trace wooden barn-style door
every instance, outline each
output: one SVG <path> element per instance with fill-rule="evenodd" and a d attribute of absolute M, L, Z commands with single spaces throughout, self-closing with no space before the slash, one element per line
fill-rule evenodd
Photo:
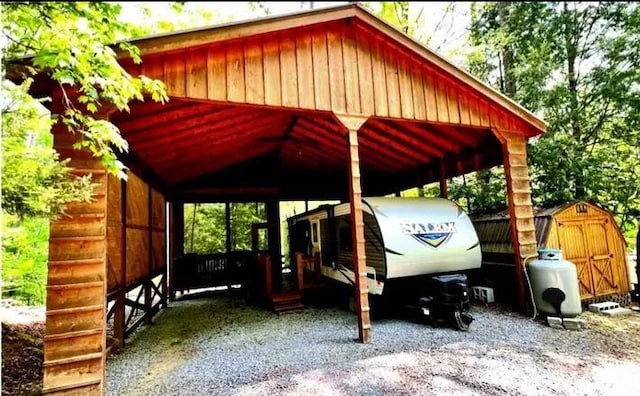
<path fill-rule="evenodd" d="M 605 218 L 593 219 L 585 220 L 558 222 L 560 247 L 563 251 L 564 258 L 574 263 L 577 268 L 581 299 L 585 299 L 617 293 L 619 288 L 614 269 L 614 250 L 608 237 L 609 220 Z"/>

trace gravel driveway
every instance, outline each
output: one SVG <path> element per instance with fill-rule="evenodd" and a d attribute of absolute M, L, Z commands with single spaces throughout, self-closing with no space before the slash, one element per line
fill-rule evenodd
<path fill-rule="evenodd" d="M 478 395 L 640 395 L 640 313 L 634 313 L 622 319 L 605 319 L 590 313 L 582 314 L 590 327 L 584 331 L 554 330 L 540 322 L 495 308 L 473 307 L 474 321 L 469 332 L 414 323 L 399 319 L 373 320 L 373 343 L 365 345 L 355 342 L 357 332 L 355 314 L 334 308 L 312 308 L 278 315 L 252 306 L 231 307 L 230 301 L 222 296 L 174 302 L 154 319 L 154 324 L 136 332 L 122 353 L 107 361 L 107 395 Z"/>

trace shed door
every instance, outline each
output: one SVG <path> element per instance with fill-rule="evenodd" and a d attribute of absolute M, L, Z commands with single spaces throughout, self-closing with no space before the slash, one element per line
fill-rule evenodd
<path fill-rule="evenodd" d="M 563 251 L 564 258 L 574 263 L 577 268 L 581 299 L 585 299 L 618 292 L 618 288 L 613 269 L 613 254 L 609 247 L 610 243 L 607 236 L 608 221 L 605 217 L 601 219 L 595 219 L 558 222 L 560 247 Z"/>
<path fill-rule="evenodd" d="M 587 237 L 589 242 L 588 246 L 590 255 L 589 257 L 592 271 L 595 291 L 597 296 L 612 294 L 619 291 L 618 283 L 615 277 L 614 264 L 614 254 L 607 233 L 610 225 L 608 219 L 598 219 L 598 220 L 586 222 Z"/>

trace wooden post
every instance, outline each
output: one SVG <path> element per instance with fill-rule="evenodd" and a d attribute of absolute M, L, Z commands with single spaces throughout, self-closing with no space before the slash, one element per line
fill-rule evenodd
<path fill-rule="evenodd" d="M 440 160 L 439 163 L 439 173 L 440 193 L 440 197 L 443 198 L 448 198 L 448 190 L 446 174 L 446 170 L 444 160 Z"/>
<path fill-rule="evenodd" d="M 161 282 L 161 290 L 162 308 L 168 308 L 168 270 L 168 264 L 171 259 L 173 252 L 172 242 L 169 238 L 170 234 L 169 228 L 173 221 L 173 213 L 172 206 L 167 204 L 166 197 L 165 195 L 164 204 L 165 217 L 163 219 L 164 229 L 164 233 L 163 237 L 165 242 L 165 249 L 163 257 L 164 262 L 163 269 L 163 274 Z"/>
<path fill-rule="evenodd" d="M 522 135 L 501 131 L 493 131 L 502 144 L 505 176 L 507 183 L 507 188 L 513 249 L 516 257 L 516 279 L 518 298 L 517 304 L 522 312 L 527 311 L 527 306 L 525 294 L 525 282 L 524 273 L 526 260 L 537 255 L 537 246 L 531 197 L 531 193 L 526 154 L 526 140 Z"/>
<path fill-rule="evenodd" d="M 127 185 L 125 180 L 121 180 L 120 196 L 121 198 L 121 253 L 121 270 L 120 285 L 115 302 L 116 305 L 114 311 L 114 336 L 118 341 L 118 346 L 121 350 L 125 345 L 126 317 L 125 313 L 126 285 L 126 268 L 127 270 L 126 249 L 127 245 L 126 240 L 127 214 Z"/>
<path fill-rule="evenodd" d="M 175 201 L 171 202 L 172 210 L 171 237 L 172 255 L 169 265 L 169 297 L 171 301 L 175 299 L 174 267 L 176 258 L 184 254 L 184 203 L 181 201 Z"/>
<path fill-rule="evenodd" d="M 153 265 L 152 261 L 153 259 L 153 246 L 152 242 L 153 238 L 153 221 L 152 198 L 152 189 L 150 185 L 148 185 L 148 198 L 147 202 L 148 208 L 148 220 L 147 227 L 148 225 L 147 235 L 148 241 L 147 274 L 146 279 L 142 287 L 144 287 L 144 299 L 146 311 L 145 314 L 145 322 L 149 325 L 152 321 L 152 309 L 153 303 L 152 299 Z"/>
<path fill-rule="evenodd" d="M 108 177 L 104 165 L 87 150 L 74 150 L 73 145 L 82 134 L 73 134 L 59 121 L 52 129 L 55 149 L 60 153 L 62 159 L 70 158 L 69 166 L 73 168 L 72 174 L 79 176 L 92 174 L 92 182 L 97 185 L 92 202 L 75 202 L 67 205 L 65 215 L 50 223 L 49 256 L 46 307 L 46 333 L 44 341 L 44 362 L 43 393 L 104 394 L 104 373 L 106 350 L 106 308 L 107 274 L 106 270 L 107 192 Z M 55 93 L 52 112 L 59 114 L 64 110 L 60 93 Z M 106 119 L 109 115 L 103 114 L 95 117 Z"/>
<path fill-rule="evenodd" d="M 267 228 L 268 238 L 268 248 L 271 259 L 273 282 L 274 287 L 278 290 L 282 290 L 282 264 L 281 253 L 280 230 L 280 220 L 279 201 L 276 199 L 271 199 L 265 202 L 266 208 L 267 222 L 271 225 Z"/>
<path fill-rule="evenodd" d="M 225 234 L 226 238 L 225 243 L 226 253 L 228 254 L 230 253 L 232 249 L 231 232 L 231 206 L 229 202 L 225 202 Z"/>
<path fill-rule="evenodd" d="M 295 256 L 296 260 L 297 282 L 297 290 L 301 292 L 304 288 L 304 271 L 303 254 L 299 252 L 297 252 Z"/>
<path fill-rule="evenodd" d="M 184 201 L 178 201 L 173 203 L 174 219 L 173 227 L 174 251 L 174 258 L 180 256 L 184 255 L 184 240 L 185 234 L 184 211 Z"/>
<path fill-rule="evenodd" d="M 272 285 L 272 280 L 271 269 L 272 267 L 270 257 L 268 254 L 260 253 L 259 260 L 262 267 L 264 292 L 267 302 L 271 304 L 272 298 L 272 294 L 273 290 Z"/>
<path fill-rule="evenodd" d="M 369 311 L 365 248 L 363 215 L 360 167 L 358 144 L 358 130 L 366 121 L 366 117 L 339 115 L 337 117 L 347 130 L 348 134 L 349 154 L 349 185 L 353 248 L 353 263 L 355 282 L 356 311 L 358 319 L 358 331 L 359 341 L 363 343 L 371 343 L 371 327 Z"/>

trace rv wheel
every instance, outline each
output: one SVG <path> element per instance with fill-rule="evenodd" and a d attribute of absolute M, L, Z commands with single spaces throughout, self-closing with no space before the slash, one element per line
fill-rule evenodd
<path fill-rule="evenodd" d="M 469 314 L 465 312 L 458 311 L 454 311 L 454 318 L 457 329 L 461 331 L 468 331 L 471 323 L 473 321 L 473 317 Z"/>

